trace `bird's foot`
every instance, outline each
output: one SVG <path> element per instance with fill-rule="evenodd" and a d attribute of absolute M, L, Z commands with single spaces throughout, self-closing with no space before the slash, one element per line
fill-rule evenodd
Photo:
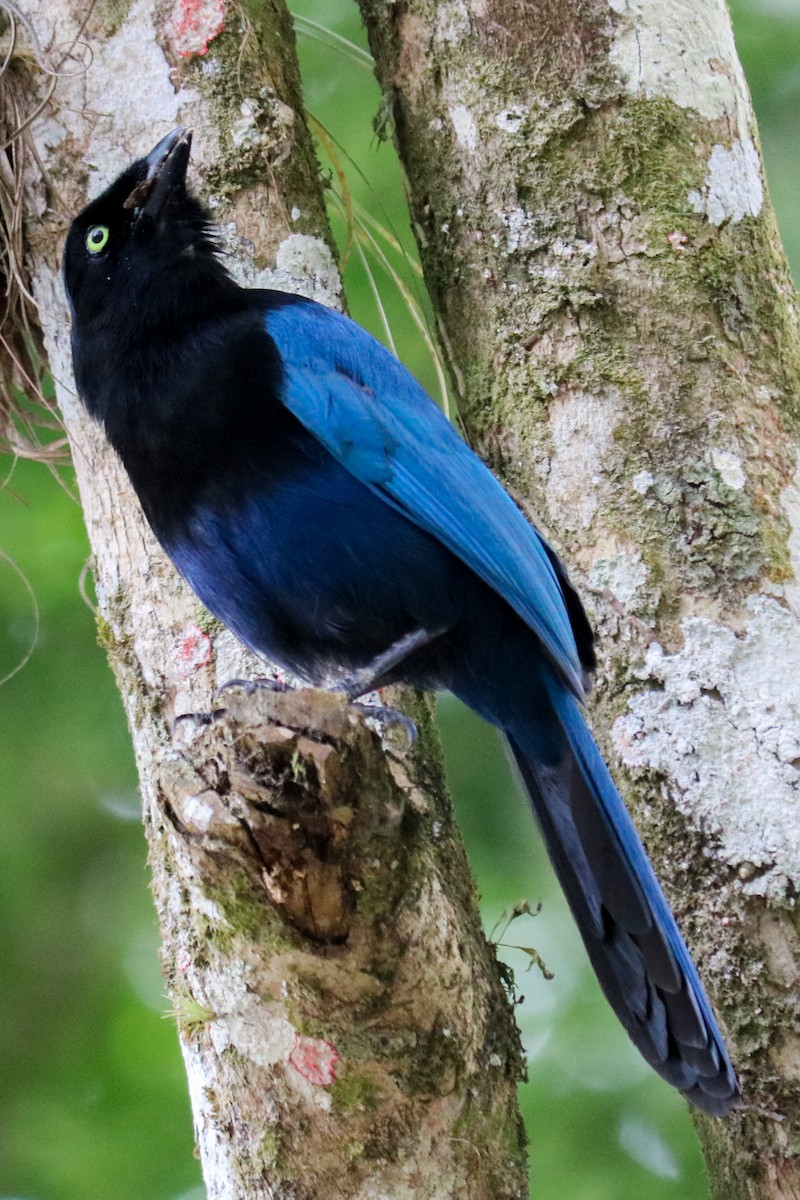
<path fill-rule="evenodd" d="M 418 733 L 415 723 L 407 716 L 398 710 L 379 704 L 373 704 L 351 701 L 352 705 L 358 710 L 369 720 L 381 727 L 380 731 L 394 729 L 401 730 L 407 740 L 407 744 L 405 748 L 410 749 L 416 741 Z"/>
<path fill-rule="evenodd" d="M 234 678 L 219 686 L 214 693 L 216 698 L 226 691 L 235 688 L 251 696 L 260 690 L 267 690 L 279 693 L 289 692 L 295 690 L 291 685 L 279 679 L 271 677 L 257 677 L 252 679 Z"/>
<path fill-rule="evenodd" d="M 172 723 L 173 738 L 180 732 L 183 740 L 190 741 L 203 729 L 209 726 L 227 713 L 226 707 L 216 707 L 210 711 L 183 713 L 175 717 Z M 215 690 L 214 699 L 221 697 L 226 691 L 237 689 L 249 696 L 256 694 L 260 689 L 283 693 L 295 690 L 290 685 L 280 680 L 269 677 L 257 677 L 253 679 L 235 678 L 227 681 Z"/>
<path fill-rule="evenodd" d="M 172 721 L 172 734 L 175 739 L 180 732 L 182 740 L 189 743 L 198 735 L 201 730 L 208 727 L 225 714 L 226 710 L 222 708 L 217 708 L 207 712 L 194 712 L 178 714 Z"/>
<path fill-rule="evenodd" d="M 383 735 L 390 730 L 399 730 L 404 736 L 408 748 L 414 745 L 418 735 L 417 727 L 411 719 L 400 711 L 385 705 L 356 700 L 347 685 L 349 680 L 340 683 L 334 690 L 345 694 L 349 702 L 370 721 L 379 727 L 379 731 Z M 216 700 L 226 692 L 236 689 L 250 697 L 263 689 L 275 693 L 289 693 L 297 690 L 284 681 L 271 677 L 258 677 L 251 679 L 233 678 L 218 687 L 213 695 Z M 173 737 L 181 732 L 183 739 L 190 741 L 204 729 L 226 714 L 227 709 L 221 706 L 206 712 L 183 713 L 175 717 L 172 724 Z M 363 691 L 359 690 L 357 694 L 362 695 Z"/>
<path fill-rule="evenodd" d="M 420 650 L 445 631 L 442 627 L 431 631 L 424 629 L 416 629 L 403 636 L 363 667 L 337 680 L 334 690 L 344 692 L 351 701 L 379 688 L 387 675 L 413 653 Z"/>

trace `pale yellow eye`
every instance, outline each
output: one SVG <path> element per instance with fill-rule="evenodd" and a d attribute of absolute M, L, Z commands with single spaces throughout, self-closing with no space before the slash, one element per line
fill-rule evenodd
<path fill-rule="evenodd" d="M 95 254 L 101 252 L 105 247 L 109 239 L 109 227 L 102 225 L 91 226 L 87 233 L 85 243 L 87 250 L 91 253 Z"/>

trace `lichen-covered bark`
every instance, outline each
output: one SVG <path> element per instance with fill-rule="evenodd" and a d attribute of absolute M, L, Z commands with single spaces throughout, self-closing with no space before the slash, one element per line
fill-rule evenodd
<path fill-rule="evenodd" d="M 208 1195 L 213 1200 L 397 1197 L 515 1197 L 524 1194 L 524 1156 L 515 1092 L 521 1068 L 518 1041 L 493 957 L 480 931 L 469 874 L 453 830 L 426 705 L 412 703 L 420 734 L 417 746 L 383 754 L 379 736 L 340 697 L 227 693 L 215 700 L 214 689 L 231 678 L 265 673 L 201 607 L 156 547 L 118 463 L 81 409 L 71 386 L 68 319 L 59 276 L 59 250 L 70 217 L 129 161 L 179 123 L 195 128 L 193 176 L 218 217 L 233 267 L 247 282 L 297 289 L 334 304 L 339 290 L 316 169 L 302 114 L 290 23 L 279 0 L 242 7 L 217 0 L 94 4 L 85 24 L 71 0 L 19 0 L 30 41 L 20 58 L 36 88 L 35 60 L 59 74 L 54 100 L 32 129 L 50 183 L 30 177 L 29 261 L 44 337 L 72 450 L 92 546 L 100 632 L 121 686 L 140 772 L 156 903 L 164 937 L 164 961 L 180 1032 Z M 224 708 L 210 724 L 175 717 Z"/>
<path fill-rule="evenodd" d="M 668 1 L 585 0 L 569 5 L 549 0 L 361 0 L 382 87 L 391 102 L 427 279 L 446 331 L 467 432 L 565 553 L 599 629 L 601 667 L 593 711 L 596 729 L 636 815 L 730 1035 L 749 1108 L 725 1122 L 700 1122 L 718 1196 L 781 1197 L 800 1194 L 800 956 L 794 907 L 800 881 L 800 630 L 796 422 L 800 377 L 798 310 L 763 184 L 755 125 L 723 0 L 676 6 Z"/>
<path fill-rule="evenodd" d="M 230 1181 L 224 1196 L 360 1197 L 509 1198 L 524 1195 L 519 1119 L 512 1097 L 521 1066 L 504 996 L 494 985 L 494 962 L 479 929 L 463 855 L 452 825 L 426 729 L 420 750 L 428 764 L 428 789 L 421 790 L 420 765 L 383 752 L 380 742 L 341 695 L 306 691 L 283 695 L 230 693 L 219 721 L 191 729 L 188 745 L 162 757 L 158 775 L 162 818 L 153 831 L 155 853 L 171 877 L 164 956 L 189 1071 L 195 1119 L 209 1172 Z"/>

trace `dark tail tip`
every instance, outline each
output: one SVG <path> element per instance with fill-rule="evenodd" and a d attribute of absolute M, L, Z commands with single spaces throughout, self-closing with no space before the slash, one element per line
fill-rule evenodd
<path fill-rule="evenodd" d="M 647 1062 L 694 1105 L 710 1115 L 721 1116 L 742 1103 L 739 1086 L 720 1031 L 695 966 L 621 798 L 576 708 L 583 731 L 568 730 L 569 743 L 557 762 L 546 765 L 531 758 L 509 737 L 510 744 L 535 809 L 553 865 L 584 941 L 593 968 L 610 1005 Z"/>

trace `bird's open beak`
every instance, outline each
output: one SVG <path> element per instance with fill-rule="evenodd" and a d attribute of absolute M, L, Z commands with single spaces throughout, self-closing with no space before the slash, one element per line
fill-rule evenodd
<path fill-rule="evenodd" d="M 191 147 L 192 131 L 186 127 L 178 127 L 161 140 L 151 151 L 144 161 L 147 167 L 146 177 L 139 183 L 124 203 L 124 208 L 136 210 L 136 218 L 146 216 L 155 221 L 163 209 L 171 193 L 177 188 L 184 188 Z"/>

